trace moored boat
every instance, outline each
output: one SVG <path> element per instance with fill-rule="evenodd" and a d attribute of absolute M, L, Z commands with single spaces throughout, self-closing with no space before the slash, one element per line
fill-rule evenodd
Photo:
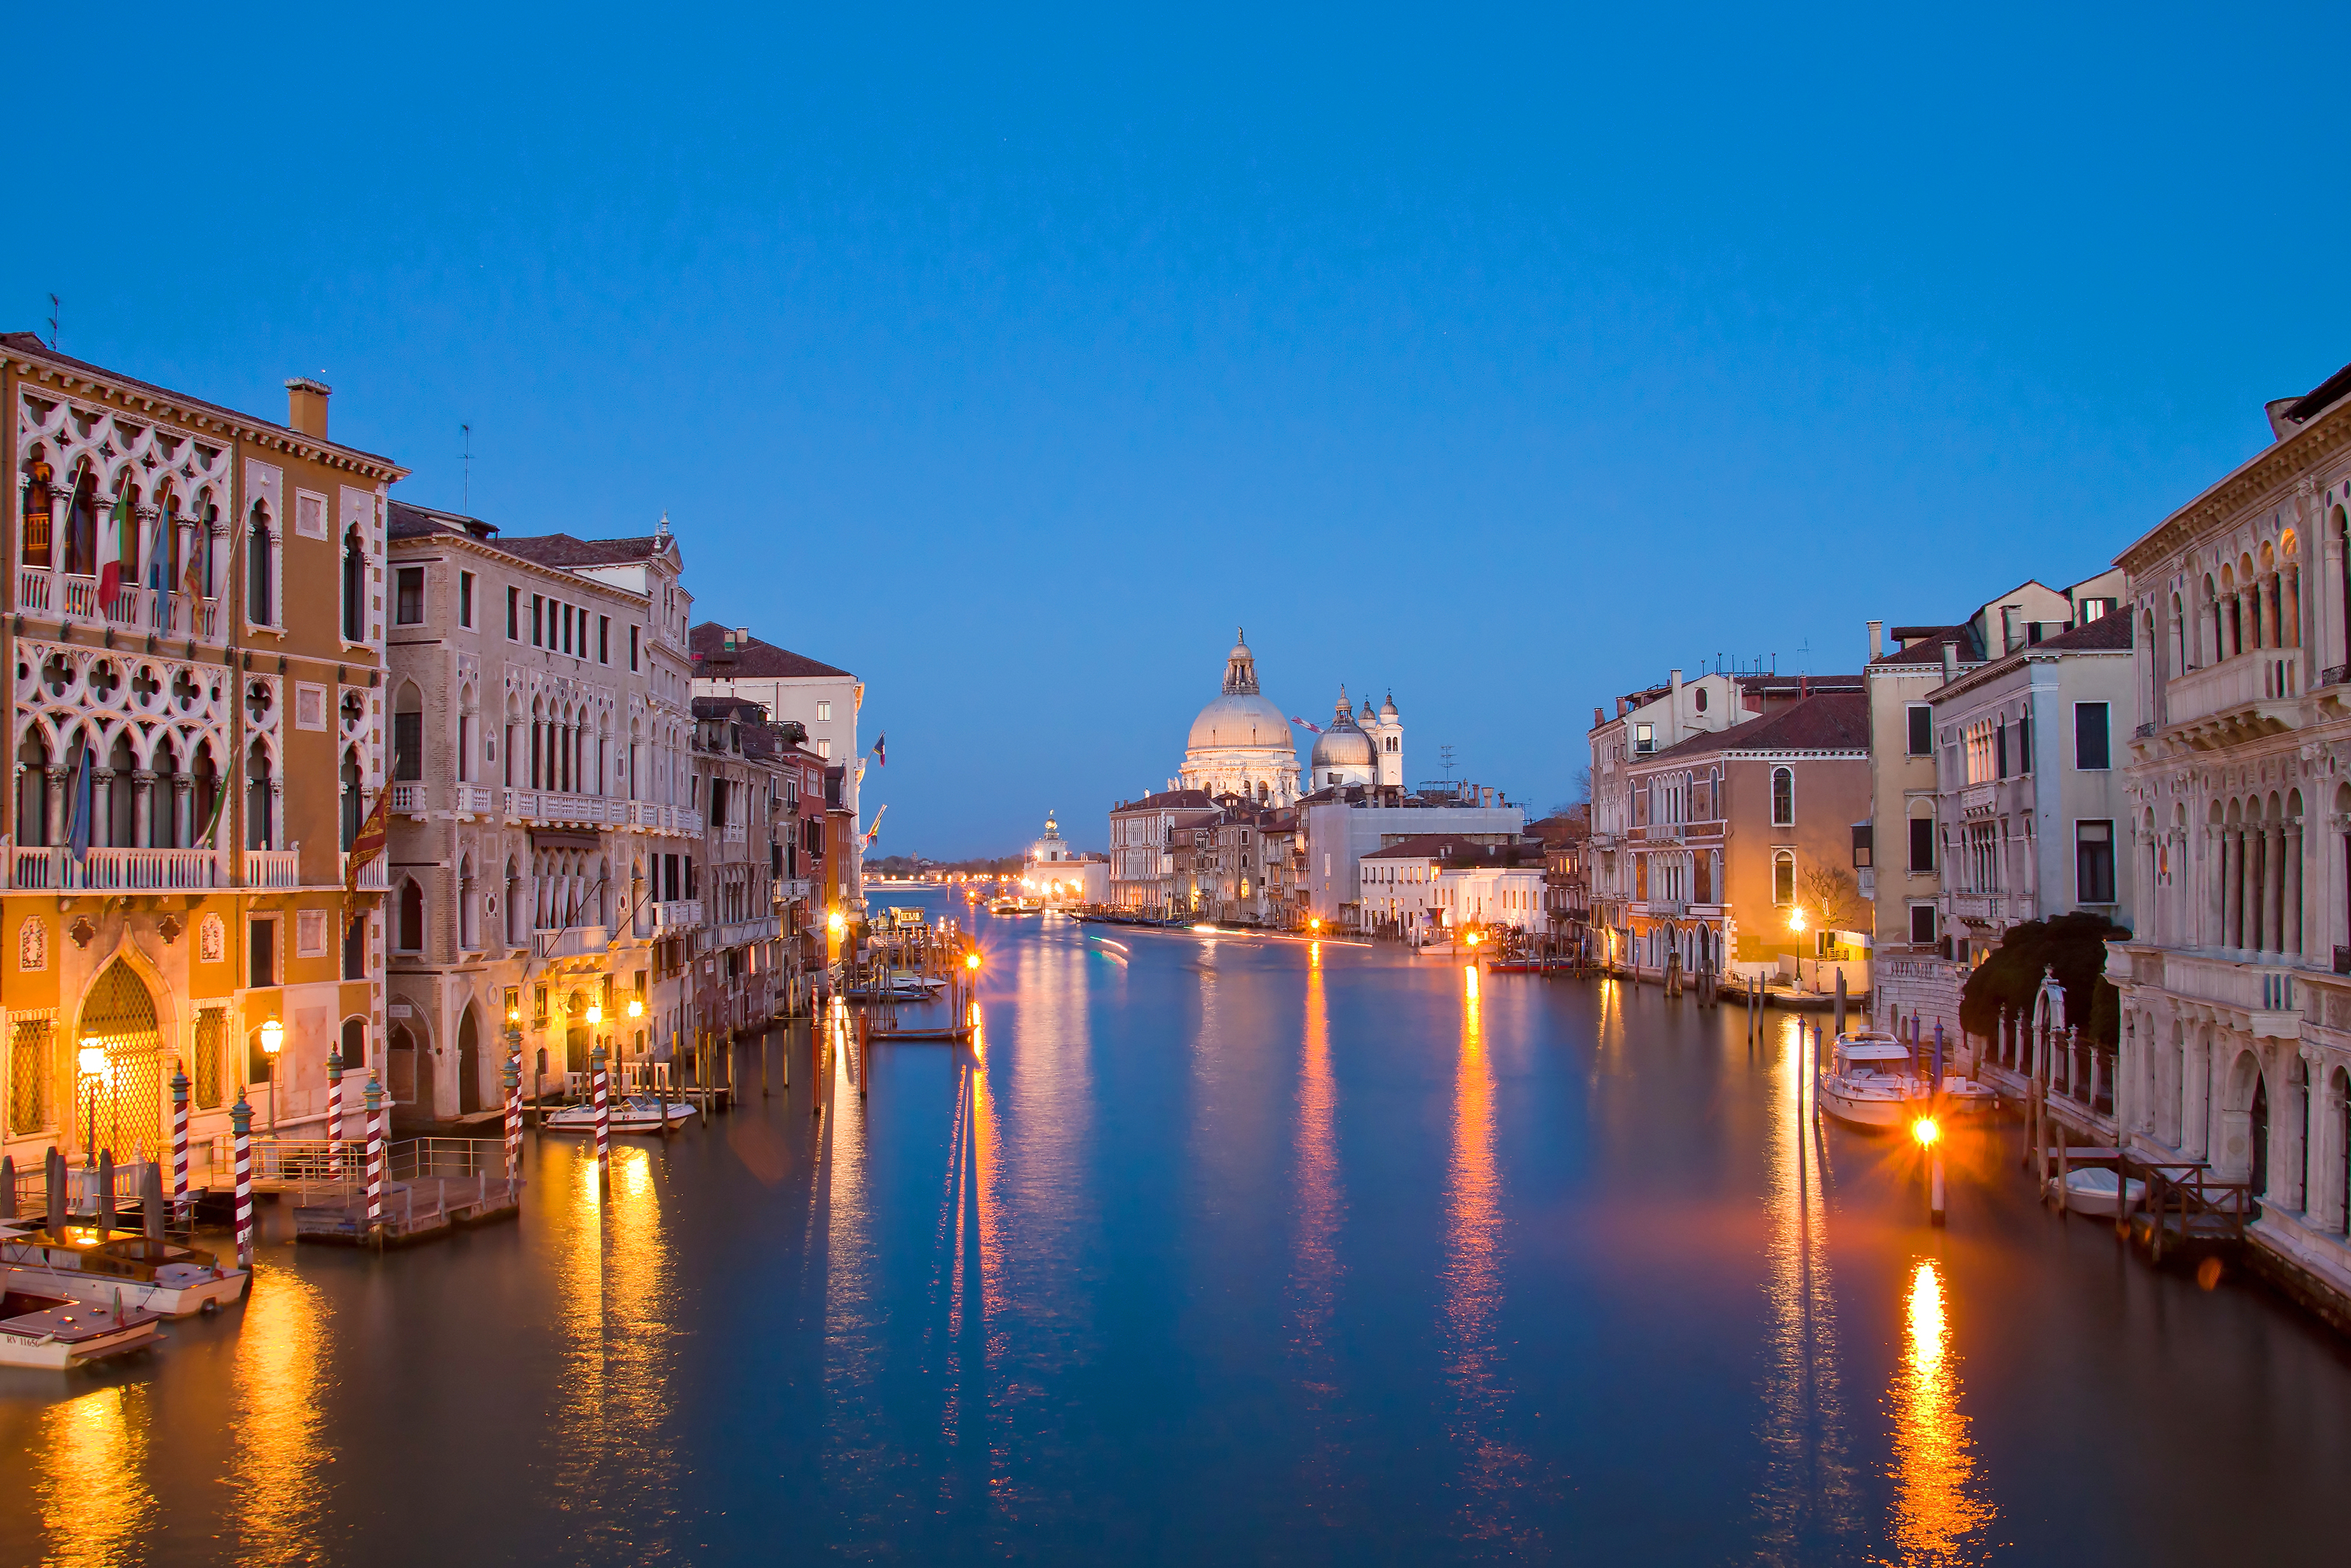
<path fill-rule="evenodd" d="M 693 1103 L 680 1098 L 667 1101 L 665 1120 L 663 1103 L 654 1096 L 617 1096 L 607 1102 L 607 1131 L 619 1134 L 653 1134 L 678 1126 L 700 1114 Z M 596 1126 L 595 1109 L 591 1099 L 550 1111 L 544 1121 L 549 1131 L 593 1133 Z"/>
<path fill-rule="evenodd" d="M 2064 1206 L 2069 1212 L 2108 1218 L 2139 1206 L 2146 1197 L 2146 1183 L 2141 1179 L 2122 1177 L 2115 1170 L 2102 1166 L 2086 1166 L 2069 1170 L 2063 1180 L 2062 1197 Z M 2053 1176 L 2044 1188 L 2051 1197 L 2061 1196 L 2059 1182 Z"/>
<path fill-rule="evenodd" d="M 1822 1065 L 1816 1082 L 1817 1103 L 1825 1113 L 1847 1124 L 1872 1130 L 1888 1130 L 1906 1125 L 1928 1110 L 1932 1099 L 1928 1088 L 1916 1074 L 1909 1048 L 1891 1034 L 1869 1031 L 1837 1036 L 1830 1061 Z"/>
<path fill-rule="evenodd" d="M 58 1235 L 30 1224 L 0 1223 L 0 1290 L 74 1301 L 111 1300 L 118 1290 L 124 1305 L 178 1318 L 235 1302 L 243 1295 L 250 1276 L 244 1268 L 222 1268 L 212 1252 L 131 1232 L 102 1231 L 98 1227 L 68 1224 Z"/>
<path fill-rule="evenodd" d="M 166 1314 L 147 1308 L 80 1301 L 65 1296 L 11 1289 L 0 1293 L 0 1365 L 65 1370 L 143 1349 L 162 1341 L 159 1326 Z"/>

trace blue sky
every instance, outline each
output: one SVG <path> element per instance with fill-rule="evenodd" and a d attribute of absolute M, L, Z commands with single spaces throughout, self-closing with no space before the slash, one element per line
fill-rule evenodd
<path fill-rule="evenodd" d="M 286 375 L 325 374 L 338 437 L 409 464 L 407 499 L 460 504 L 459 423 L 474 427 L 470 507 L 512 531 L 639 532 L 669 512 L 704 612 L 866 677 L 866 730 L 890 734 L 883 852 L 999 852 L 1031 836 L 1048 807 L 1096 847 L 1110 800 L 1163 783 L 1243 621 L 1276 701 L 1319 720 L 1338 687 L 1397 695 L 1416 778 L 1450 742 L 1464 771 L 1541 805 L 1566 794 L 1594 703 L 1721 653 L 1827 672 L 1861 662 L 1864 622 L 1953 619 L 2022 576 L 2078 580 L 2264 441 L 2262 401 L 2306 390 L 2351 357 L 2340 276 L 2351 194 L 2335 163 L 2350 13 L 2317 9 L 1767 13 L 1762 10 L 946 12 L 406 9 L 373 16 L 315 7 L 223 18 L 112 11 L 57 23 L 32 53 L 74 104 L 20 160 L 18 241 L 0 256 L 0 321 L 33 328 L 60 293 L 66 352 L 279 418 Z"/>

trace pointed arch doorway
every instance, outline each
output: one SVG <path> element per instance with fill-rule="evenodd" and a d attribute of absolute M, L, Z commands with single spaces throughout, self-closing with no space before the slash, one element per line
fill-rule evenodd
<path fill-rule="evenodd" d="M 152 994 L 135 971 L 119 956 L 104 969 L 85 997 L 75 1038 L 77 1130 L 92 1150 L 111 1151 L 119 1160 L 161 1155 L 162 1103 L 164 1079 L 158 1015 Z M 98 1048 L 97 1072 L 82 1071 L 79 1051 L 88 1045 Z"/>

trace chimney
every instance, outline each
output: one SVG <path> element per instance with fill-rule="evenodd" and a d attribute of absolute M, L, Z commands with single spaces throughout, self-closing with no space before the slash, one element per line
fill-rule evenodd
<path fill-rule="evenodd" d="M 1883 635 L 1884 622 L 1878 619 L 1866 622 L 1868 634 L 1869 656 L 1873 662 L 1881 657 L 1883 653 Z"/>
<path fill-rule="evenodd" d="M 747 647 L 751 639 L 747 628 L 735 628 L 734 639 L 737 649 Z"/>
<path fill-rule="evenodd" d="M 1799 694 L 1800 701 L 1809 697 L 1809 677 L 1807 674 L 1800 674 L 1799 682 Z"/>
<path fill-rule="evenodd" d="M 1593 710 L 1593 727 L 1596 728 L 1601 727 L 1605 721 L 1603 708 L 1596 705 Z"/>
<path fill-rule="evenodd" d="M 1958 673 L 1958 650 L 1955 638 L 1947 638 L 1942 642 L 1940 649 L 1942 659 L 1944 680 L 1948 683 L 1956 679 Z"/>
<path fill-rule="evenodd" d="M 323 442 L 328 436 L 328 405 L 331 389 L 325 383 L 309 378 L 297 377 L 285 382 L 289 399 L 288 425 L 298 433 Z"/>

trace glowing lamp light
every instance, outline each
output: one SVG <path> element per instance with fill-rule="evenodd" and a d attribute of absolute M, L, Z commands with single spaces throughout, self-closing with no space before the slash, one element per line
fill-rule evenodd
<path fill-rule="evenodd" d="M 78 1054 L 79 1071 L 83 1075 L 94 1077 L 102 1075 L 106 1060 L 105 1052 L 96 1035 L 85 1036 Z"/>
<path fill-rule="evenodd" d="M 1481 934 L 1476 931 L 1471 931 L 1467 934 L 1466 939 L 1468 945 L 1474 947 L 1479 945 L 1481 941 Z"/>
<path fill-rule="evenodd" d="M 518 1026 L 520 1016 L 519 1008 L 509 1008 L 507 1017 L 509 1024 Z"/>
<path fill-rule="evenodd" d="M 966 967 L 969 970 L 977 970 L 981 965 L 981 958 L 979 954 L 974 952 L 967 955 L 965 961 Z"/>
<path fill-rule="evenodd" d="M 642 1018 L 643 1014 L 643 1004 L 641 999 L 632 997 L 627 1005 L 627 1016 L 633 1020 Z"/>
<path fill-rule="evenodd" d="M 1801 934 L 1807 928 L 1807 921 L 1803 911 L 1800 906 L 1792 910 L 1789 919 L 1789 925 L 1792 931 Z"/>
<path fill-rule="evenodd" d="M 841 934 L 845 929 L 845 920 L 839 911 L 835 910 L 829 915 L 827 923 L 829 930 L 836 936 Z"/>
<path fill-rule="evenodd" d="M 1311 917 L 1310 921 L 1310 929 L 1318 932 L 1321 928 L 1322 923 L 1319 917 Z"/>
<path fill-rule="evenodd" d="M 586 1020 L 590 1026 L 593 1027 L 601 1023 L 602 1016 L 601 1006 L 591 1002 L 586 1011 Z"/>
<path fill-rule="evenodd" d="M 1914 1138 L 1923 1147 L 1931 1146 L 1939 1139 L 1940 1130 L 1938 1122 L 1932 1117 L 1923 1117 L 1913 1124 L 1912 1131 Z"/>
<path fill-rule="evenodd" d="M 262 1048 L 266 1055 L 274 1057 L 280 1051 L 283 1042 L 283 1026 L 277 1019 L 272 1018 L 263 1023 L 260 1031 Z"/>

